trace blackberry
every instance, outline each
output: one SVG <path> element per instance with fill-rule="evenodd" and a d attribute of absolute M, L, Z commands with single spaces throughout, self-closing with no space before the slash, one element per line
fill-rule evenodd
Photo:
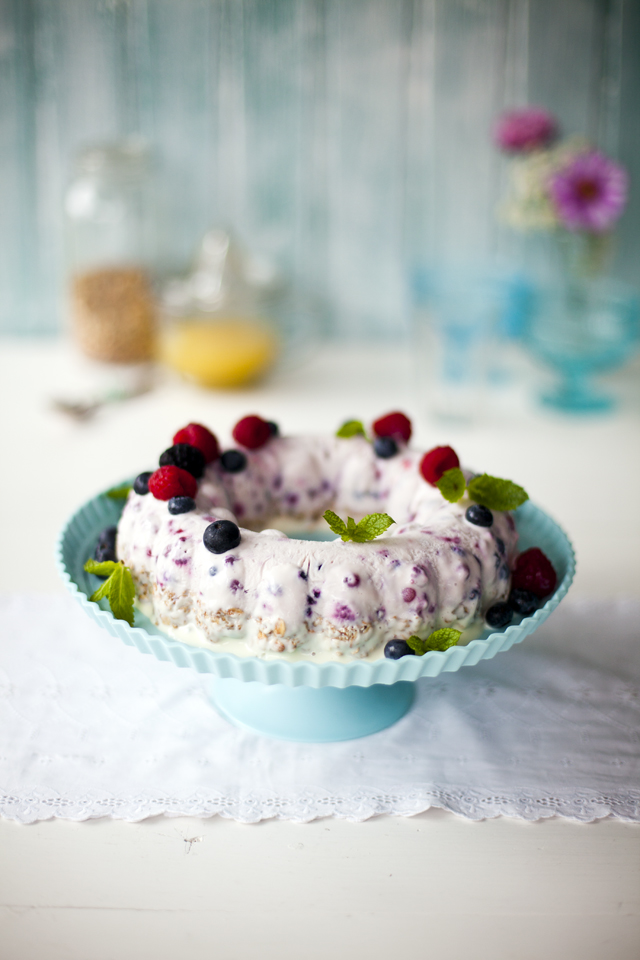
<path fill-rule="evenodd" d="M 485 619 L 489 626 L 496 628 L 500 628 L 505 626 L 510 623 L 513 617 L 513 611 L 508 602 L 500 601 L 490 607 L 485 614 Z"/>
<path fill-rule="evenodd" d="M 279 436 L 279 428 L 278 424 L 272 421 L 267 421 L 268 426 L 272 437 L 276 437 Z"/>
<path fill-rule="evenodd" d="M 512 609 L 517 613 L 525 617 L 529 616 L 538 608 L 539 598 L 531 591 L 520 588 L 513 588 L 508 601 Z"/>
<path fill-rule="evenodd" d="M 220 457 L 220 466 L 225 472 L 232 473 L 240 472 L 246 468 L 247 464 L 247 458 L 245 454 L 240 451 L 232 449 L 224 452 Z"/>
<path fill-rule="evenodd" d="M 186 513 L 192 511 L 197 507 L 194 499 L 188 496 L 173 496 L 168 502 L 168 510 L 170 514 L 175 515 Z"/>
<path fill-rule="evenodd" d="M 238 546 L 240 542 L 241 538 L 239 527 L 231 521 L 225 520 L 217 520 L 208 525 L 203 534 L 203 542 L 206 548 L 211 552 L 217 554 L 223 553 Z"/>
<path fill-rule="evenodd" d="M 160 455 L 159 466 L 175 466 L 188 472 L 196 479 L 202 478 L 206 463 L 204 454 L 198 448 L 186 443 L 178 443 L 167 449 Z"/>
<path fill-rule="evenodd" d="M 488 528 L 492 526 L 493 522 L 493 513 L 486 507 L 475 503 L 468 507 L 465 513 L 465 517 L 467 521 L 475 525 Z"/>
<path fill-rule="evenodd" d="M 116 561 L 115 545 L 117 532 L 117 529 L 114 525 L 106 528 L 100 533 L 94 554 L 94 559 L 98 562 Z"/>
<path fill-rule="evenodd" d="M 383 459 L 387 459 L 395 456 L 398 452 L 398 446 L 396 442 L 392 437 L 383 436 L 376 438 L 373 444 L 374 450 L 377 456 Z"/>
<path fill-rule="evenodd" d="M 384 657 L 395 660 L 407 655 L 415 655 L 415 651 L 408 645 L 406 641 L 399 639 L 392 639 L 385 644 L 384 651 Z"/>

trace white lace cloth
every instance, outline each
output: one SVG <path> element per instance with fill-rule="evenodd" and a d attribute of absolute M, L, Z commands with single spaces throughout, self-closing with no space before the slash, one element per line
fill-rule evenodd
<path fill-rule="evenodd" d="M 531 820 L 557 815 L 585 821 L 610 815 L 628 820 L 640 820 L 640 602 L 564 604 L 531 639 L 496 658 L 436 679 L 419 680 L 416 707 L 392 729 L 347 743 L 315 745 L 271 741 L 237 730 L 214 712 L 207 697 L 208 678 L 128 649 L 90 621 L 72 599 L 64 596 L 0 596 L 0 813 L 24 823 L 55 817 L 77 820 L 106 816 L 135 821 L 157 814 L 208 816 L 216 814 L 248 823 L 272 817 L 304 821 L 330 815 L 357 821 L 379 814 L 413 815 L 435 805 L 473 820 L 504 815 Z"/>

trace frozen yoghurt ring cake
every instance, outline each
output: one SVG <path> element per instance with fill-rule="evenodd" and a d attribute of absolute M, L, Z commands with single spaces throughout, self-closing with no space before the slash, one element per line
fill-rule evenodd
<path fill-rule="evenodd" d="M 512 514 L 469 500 L 474 474 L 460 469 L 457 455 L 447 446 L 424 453 L 408 448 L 412 425 L 403 414 L 390 414 L 374 423 L 372 441 L 358 422 L 349 422 L 334 436 L 280 436 L 277 426 L 253 415 L 240 421 L 232 432 L 238 448 L 221 453 L 215 436 L 199 424 L 190 424 L 175 435 L 173 445 L 161 455 L 159 470 L 137 477 L 118 524 L 116 541 L 104 532 L 95 559 L 118 559 L 131 570 L 139 607 L 162 629 L 178 639 L 215 649 L 261 656 L 294 654 L 318 660 L 410 655 L 407 638 L 425 638 L 442 627 L 479 633 L 486 621 L 500 627 L 529 604 L 537 605 L 540 589 L 540 563 L 527 566 L 529 579 L 510 592 L 517 559 L 518 536 Z M 350 519 L 351 538 L 322 541 L 290 538 L 283 530 L 329 529 L 322 518 L 327 509 Z M 461 483 L 455 503 L 447 481 Z"/>

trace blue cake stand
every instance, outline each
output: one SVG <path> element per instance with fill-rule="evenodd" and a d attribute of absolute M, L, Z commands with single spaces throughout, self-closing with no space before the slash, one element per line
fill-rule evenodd
<path fill-rule="evenodd" d="M 92 556 L 100 530 L 117 523 L 124 503 L 102 494 L 83 505 L 69 520 L 59 537 L 56 548 L 57 567 L 66 585 L 87 613 L 106 630 L 139 651 L 212 676 L 212 699 L 218 711 L 233 724 L 255 733 L 288 741 L 321 742 L 348 740 L 372 734 L 395 723 L 412 707 L 415 681 L 422 677 L 434 677 L 491 658 L 525 639 L 543 623 L 566 595 L 575 573 L 575 556 L 570 542 L 563 530 L 544 512 L 529 501 L 514 513 L 522 550 L 538 545 L 551 560 L 558 574 L 558 589 L 534 614 L 499 631 L 488 630 L 467 645 L 394 660 L 312 663 L 238 656 L 213 649 L 191 646 L 168 636 L 136 609 L 134 627 L 114 618 L 104 600 L 99 604 L 87 600 L 101 581 L 83 570 L 86 559 Z"/>

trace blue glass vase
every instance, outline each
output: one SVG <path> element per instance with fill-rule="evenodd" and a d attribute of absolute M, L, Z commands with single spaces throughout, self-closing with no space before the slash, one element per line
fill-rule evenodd
<path fill-rule="evenodd" d="M 615 405 L 615 398 L 601 390 L 593 381 L 594 376 L 618 368 L 637 350 L 640 339 L 640 313 L 638 293 L 626 284 L 602 276 L 598 255 L 597 239 L 569 238 L 559 242 L 551 242 L 547 249 L 550 259 L 555 259 L 553 275 L 539 288 L 536 304 L 524 339 L 535 356 L 555 369 L 559 377 L 558 385 L 542 393 L 540 399 L 544 406 L 571 413 L 582 414 L 609 410 Z"/>

